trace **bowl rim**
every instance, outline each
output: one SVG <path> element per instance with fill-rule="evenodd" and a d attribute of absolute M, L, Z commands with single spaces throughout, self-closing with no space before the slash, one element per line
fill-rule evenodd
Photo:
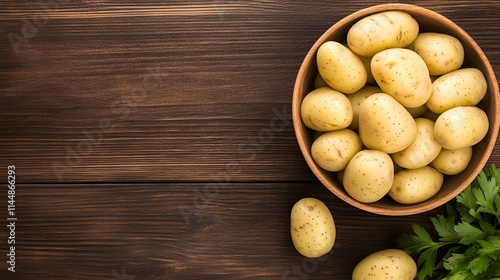
<path fill-rule="evenodd" d="M 449 19 L 439 13 L 423 7 L 411 4 L 394 3 L 371 6 L 357 11 L 346 16 L 327 29 L 315 42 L 306 55 L 299 69 L 293 90 L 292 105 L 292 114 L 294 130 L 301 152 L 310 168 L 321 183 L 340 199 L 354 207 L 376 214 L 391 216 L 404 216 L 422 213 L 443 205 L 461 193 L 477 176 L 486 164 L 493 150 L 498 134 L 500 118 L 497 111 L 500 106 L 499 90 L 497 80 L 491 64 L 482 50 L 472 37 L 459 26 Z M 327 178 L 323 175 L 311 156 L 305 141 L 302 137 L 306 129 L 302 123 L 300 112 L 300 105 L 302 101 L 299 97 L 299 93 L 303 83 L 306 71 L 309 67 L 309 61 L 313 59 L 320 45 L 328 39 L 334 32 L 345 24 L 354 20 L 358 20 L 372 14 L 391 10 L 396 10 L 408 12 L 414 12 L 431 16 L 456 32 L 469 43 L 475 53 L 480 57 L 484 64 L 486 72 L 485 77 L 490 80 L 492 87 L 488 89 L 491 97 L 491 104 L 494 108 L 495 115 L 490 122 L 491 137 L 488 142 L 486 149 L 480 160 L 469 177 L 458 187 L 445 196 L 430 203 L 425 203 L 409 205 L 400 204 L 403 207 L 395 209 L 376 207 L 371 204 L 362 203 L 354 199 L 347 194 L 336 189 Z"/>

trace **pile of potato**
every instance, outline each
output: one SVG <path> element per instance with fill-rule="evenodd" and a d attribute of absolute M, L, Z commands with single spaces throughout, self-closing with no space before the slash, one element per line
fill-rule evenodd
<path fill-rule="evenodd" d="M 312 157 L 319 166 L 327 171 L 338 172 L 338 178 L 349 195 L 360 202 L 369 203 L 377 201 L 388 194 L 398 203 L 411 204 L 425 201 L 437 193 L 442 185 L 444 175 L 456 175 L 466 168 L 472 156 L 472 147 L 486 136 L 489 126 L 488 118 L 485 112 L 476 106 L 487 92 L 487 82 L 480 70 L 473 68 L 461 68 L 464 58 L 464 49 L 459 40 L 447 34 L 431 33 L 419 33 L 419 24 L 410 14 L 400 11 L 390 11 L 371 15 L 360 20 L 352 26 L 347 35 L 346 43 L 328 41 L 321 45 L 317 52 L 318 74 L 315 81 L 315 89 L 306 95 L 301 104 L 301 118 L 304 124 L 317 132 L 311 148 Z"/>

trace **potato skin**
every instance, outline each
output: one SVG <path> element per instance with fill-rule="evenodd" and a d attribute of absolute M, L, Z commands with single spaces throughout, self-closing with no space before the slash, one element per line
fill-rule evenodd
<path fill-rule="evenodd" d="M 394 177 L 394 166 L 389 154 L 375 150 L 362 150 L 355 155 L 348 164 L 344 172 L 343 180 L 343 185 L 347 193 L 356 200 L 365 203 L 371 203 L 379 200 L 387 194 L 392 185 Z"/>
<path fill-rule="evenodd" d="M 432 162 L 438 155 L 442 148 L 434 138 L 434 127 L 435 123 L 433 121 L 423 118 L 417 118 L 415 120 L 417 127 L 417 135 L 415 140 L 408 147 L 401 151 L 390 155 L 395 163 L 404 168 L 411 169 L 415 169 L 423 167 Z"/>
<path fill-rule="evenodd" d="M 419 32 L 419 27 L 417 21 L 406 12 L 398 11 L 387 11 L 365 17 L 354 24 L 347 33 L 347 42 L 351 50 L 356 53 L 363 56 L 370 57 L 385 49 L 392 48 L 399 48 L 406 47 L 415 40 Z"/>
<path fill-rule="evenodd" d="M 313 143 L 311 147 L 311 154 L 315 162 L 322 168 L 328 171 L 335 172 L 345 169 L 348 163 L 353 156 L 362 149 L 362 144 L 358 134 L 351 130 L 346 129 L 335 131 L 327 132 L 318 137 Z"/>
<path fill-rule="evenodd" d="M 427 67 L 421 57 L 416 53 L 410 50 L 401 48 L 395 48 L 382 51 L 373 56 L 371 63 L 371 68 L 373 76 L 380 88 L 386 93 L 392 96 L 405 107 L 412 108 L 418 107 L 425 104 L 431 96 L 432 92 L 432 84 Z"/>
<path fill-rule="evenodd" d="M 437 157 L 432 161 L 430 165 L 442 173 L 448 175 L 455 175 L 465 170 L 467 167 L 472 157 L 473 151 L 472 147 L 467 147 L 462 149 L 452 150 L 448 150 L 443 148 Z"/>
<path fill-rule="evenodd" d="M 351 104 L 345 95 L 328 87 L 322 87 L 312 91 L 306 95 L 301 104 L 301 118 L 304 124 L 311 129 L 322 132 L 344 129 L 350 125 L 353 115 Z"/>
<path fill-rule="evenodd" d="M 440 77 L 435 80 L 432 85 L 432 94 L 426 104 L 429 109 L 435 113 L 440 114 L 452 108 L 460 106 L 473 106 L 479 103 L 485 95 L 487 91 L 487 83 L 484 76 L 480 70 L 473 68 L 466 68 L 451 72 Z"/>
<path fill-rule="evenodd" d="M 334 220 L 327 206 L 321 201 L 315 198 L 303 198 L 296 203 L 291 210 L 290 223 L 291 238 L 294 246 L 299 253 L 306 257 L 313 258 L 322 256 L 329 252 L 333 247 L 336 237 L 336 230 Z"/>
<path fill-rule="evenodd" d="M 417 135 L 417 127 L 415 121 L 407 110 L 392 97 L 384 93 L 377 93 L 368 97 L 361 105 L 359 116 L 359 135 L 364 145 L 370 149 L 382 151 L 388 153 L 393 153 L 401 151 L 410 145 L 415 139 Z"/>
<path fill-rule="evenodd" d="M 442 75 L 458 69 L 461 67 L 464 59 L 464 50 L 462 45 L 458 39 L 450 35 L 440 33 L 428 32 L 418 34 L 413 44 L 413 50 L 421 56 L 425 62 L 429 70 L 430 75 Z"/>
<path fill-rule="evenodd" d="M 375 86 L 366 86 L 364 87 L 358 91 L 352 94 L 346 95 L 346 96 L 349 100 L 351 102 L 351 106 L 353 111 L 353 119 L 351 123 L 348 128 L 354 130 L 358 130 L 359 126 L 359 113 L 361 106 L 362 102 L 368 98 L 371 95 L 375 93 L 380 93 L 382 92 L 380 88 Z"/>
<path fill-rule="evenodd" d="M 472 146 L 481 141 L 487 134 L 489 127 L 488 117 L 484 111 L 477 107 L 471 106 L 462 106 L 453 108 L 441 114 L 436 121 L 434 129 L 434 139 L 444 148 L 450 150 L 454 150 Z"/>
<path fill-rule="evenodd" d="M 388 279 L 407 280 L 412 280 L 415 278 L 417 271 L 417 266 L 415 262 L 408 254 L 401 250 L 397 249 L 388 249 L 376 252 L 366 257 L 357 264 L 352 273 L 352 280 L 384 280 Z"/>
<path fill-rule="evenodd" d="M 331 41 L 327 41 L 319 47 L 316 58 L 317 62 L 318 70 L 324 81 L 332 88 L 346 94 L 354 93 L 360 89 L 366 84 L 367 78 L 367 72 L 363 63 L 357 55 L 353 53 L 350 49 L 337 42 Z"/>
<path fill-rule="evenodd" d="M 443 174 L 430 166 L 426 166 L 416 169 L 406 169 L 395 174 L 393 184 L 388 194 L 396 201 L 402 204 L 415 204 L 427 200 L 433 196 L 441 189 L 444 178 Z"/>

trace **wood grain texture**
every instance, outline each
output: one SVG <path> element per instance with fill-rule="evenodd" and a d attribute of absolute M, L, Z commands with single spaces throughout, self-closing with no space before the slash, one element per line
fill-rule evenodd
<path fill-rule="evenodd" d="M 288 122 L 271 123 L 277 116 L 273 110 L 289 115 L 291 110 L 291 95 L 296 74 L 306 52 L 318 37 L 333 23 L 352 12 L 370 5 L 364 2 L 296 1 L 284 4 L 278 1 L 146 2 L 124 2 L 94 1 L 78 2 L 53 0 L 59 4 L 50 9 L 43 9 L 38 1 L 2 1 L 0 8 L 1 32 L 0 49 L 3 55 L 0 64 L 2 102 L 0 106 L 0 122 L 2 129 L 0 148 L 4 161 L 27 169 L 21 182 L 172 181 L 201 181 L 209 179 L 214 172 L 224 172 L 224 165 L 233 160 L 246 167 L 233 180 L 313 180 L 297 147 L 292 127 Z M 488 56 L 496 73 L 500 72 L 499 21 L 495 12 L 499 3 L 462 1 L 437 5 L 430 1 L 421 1 L 421 5 L 441 13 L 463 27 L 480 45 Z M 17 53 L 6 35 L 11 34 L 23 35 L 23 30 L 30 38 L 16 45 Z M 141 92 L 147 84 L 149 89 Z"/>
<path fill-rule="evenodd" d="M 124 267 L 126 274 L 142 279 L 282 279 L 293 279 L 300 273 L 304 273 L 315 279 L 349 279 L 355 264 L 372 251 L 394 246 L 393 239 L 402 232 L 409 232 L 412 223 L 419 223 L 429 228 L 428 216 L 423 214 L 404 218 L 386 217 L 367 213 L 349 206 L 333 196 L 321 184 L 281 183 L 232 183 L 208 187 L 204 184 L 190 184 L 170 184 L 138 184 L 19 185 L 18 212 L 19 217 L 16 241 L 18 260 L 17 272 L 6 279 L 113 279 L 112 269 L 120 273 Z M 289 215 L 294 202 L 308 195 L 322 200 L 330 209 L 335 220 L 337 229 L 337 243 L 328 258 L 314 263 L 298 254 L 291 243 L 289 224 Z M 300 268 L 302 272 L 292 272 L 295 266 Z M 440 209 L 427 214 L 437 213 Z M 0 205 L 5 206 L 3 199 Z"/>
<path fill-rule="evenodd" d="M 388 1 L 250 1 L 246 0 L 180 1 L 72 1 L 68 0 L 0 1 L 0 177 L 7 165 L 16 165 L 17 197 L 17 273 L 8 273 L 2 265 L 0 279 L 297 279 L 348 279 L 355 264 L 368 253 L 389 247 L 397 233 L 409 231 L 412 222 L 430 228 L 428 217 L 443 209 L 408 217 L 384 217 L 360 211 L 337 199 L 316 181 L 300 153 L 291 124 L 291 97 L 296 74 L 306 53 L 320 35 L 335 22 L 354 11 Z M 330 207 L 337 223 L 337 245 L 327 259 L 315 264 L 297 254 L 290 241 L 288 223 L 290 209 L 297 200 L 307 196 L 318 197 Z M 437 3 L 431 0 L 411 2 L 438 12 L 454 21 L 471 35 L 486 53 L 496 73 L 500 73 L 500 22 L 498 1 L 449 1 Z M 0 256 L 7 255 L 5 210 L 7 199 L 0 199 Z M 489 162 L 500 166 L 500 151 L 498 142 Z"/>

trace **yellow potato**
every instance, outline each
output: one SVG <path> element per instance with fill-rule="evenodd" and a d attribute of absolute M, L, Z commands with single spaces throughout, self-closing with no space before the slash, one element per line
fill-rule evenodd
<path fill-rule="evenodd" d="M 362 150 L 355 155 L 348 164 L 344 171 L 343 184 L 346 191 L 351 197 L 358 201 L 365 203 L 371 203 L 379 200 L 387 194 L 392 185 L 394 177 L 394 166 L 389 154 L 375 150 Z"/>
<path fill-rule="evenodd" d="M 388 153 L 393 153 L 401 151 L 410 145 L 415 139 L 417 135 L 417 127 L 415 121 L 407 110 L 392 97 L 384 93 L 377 93 L 368 97 L 361 105 L 359 116 L 359 135 L 364 145 L 369 149 L 378 150 Z"/>
<path fill-rule="evenodd" d="M 455 175 L 461 172 L 466 169 L 472 157 L 473 152 L 472 147 L 461 148 L 463 149 L 452 150 L 442 149 L 438 156 L 434 160 L 430 165 L 442 173 L 448 175 Z"/>
<path fill-rule="evenodd" d="M 342 129 L 344 130 L 333 131 L 324 133 L 314 141 L 311 147 L 311 154 L 315 162 L 323 169 L 334 172 L 345 169 L 348 163 L 353 156 L 362 149 L 362 144 L 358 134 L 348 129 Z"/>
<path fill-rule="evenodd" d="M 443 183 L 444 177 L 442 173 L 433 168 L 428 166 L 415 169 L 406 169 L 395 174 L 393 184 L 388 194 L 396 201 L 402 204 L 415 204 L 426 200 L 432 197 L 440 190 Z"/>
<path fill-rule="evenodd" d="M 352 280 L 386 280 L 390 279 L 399 280 L 413 280 L 417 273 L 417 265 L 413 259 L 408 254 L 401 250 L 397 249 L 388 249 L 376 252 L 368 256 L 358 263 L 354 269 L 352 275 Z"/>
<path fill-rule="evenodd" d="M 328 87 L 323 87 L 314 90 L 306 95 L 301 104 L 301 119 L 306 126 L 314 130 L 322 132 L 344 129 L 350 125 L 353 115 L 351 104 L 345 95 Z"/>
<path fill-rule="evenodd" d="M 477 107 L 469 106 L 464 106 L 460 107 L 456 107 L 441 114 L 436 121 L 434 129 L 434 138 L 444 149 L 454 150 L 472 146 L 481 141 L 487 134 L 489 127 L 488 117 L 484 111 Z"/>
<path fill-rule="evenodd" d="M 356 54 L 358 57 L 362 62 L 367 72 L 367 78 L 366 85 L 374 84 L 375 82 L 375 81 L 371 72 L 371 61 L 372 57 L 368 57 L 359 55 L 355 53 L 353 54 Z M 346 43 L 342 44 L 348 48 L 349 48 L 348 44 Z"/>
<path fill-rule="evenodd" d="M 415 120 L 417 127 L 417 135 L 415 140 L 408 147 L 401 151 L 390 155 L 394 162 L 403 168 L 412 169 L 420 168 L 425 166 L 432 162 L 438 155 L 442 148 L 434 138 L 434 122 L 424 118 L 417 118 Z"/>
<path fill-rule="evenodd" d="M 461 67 L 464 59 L 464 50 L 462 45 L 459 40 L 452 36 L 445 34 L 429 32 L 424 33 L 420 33 L 415 40 L 413 44 L 413 50 L 421 56 L 425 62 L 431 75 L 442 75 L 458 69 Z"/>
<path fill-rule="evenodd" d="M 292 208 L 290 222 L 291 238 L 294 246 L 299 253 L 306 257 L 313 258 L 322 256 L 329 252 L 332 249 L 335 242 L 336 234 L 336 230 L 334 220 L 327 206 L 320 200 L 313 198 L 303 198 L 296 203 Z"/>
<path fill-rule="evenodd" d="M 317 65 L 320 74 L 326 83 L 332 88 L 346 94 L 354 93 L 360 89 L 366 84 L 367 78 L 367 72 L 363 63 L 356 54 L 355 54 L 348 48 L 337 42 L 331 41 L 327 41 L 320 46 L 317 52 Z"/>
<path fill-rule="evenodd" d="M 314 84 L 314 88 L 316 89 L 322 87 L 329 87 L 329 86 L 324 80 L 319 73 L 318 73 L 315 78 Z"/>
<path fill-rule="evenodd" d="M 419 27 L 417 21 L 406 12 L 398 11 L 387 11 L 365 17 L 354 24 L 347 33 L 347 42 L 350 49 L 357 54 L 368 57 L 372 56 L 381 51 L 390 48 L 400 48 L 405 47 L 415 40 L 419 31 Z"/>
<path fill-rule="evenodd" d="M 487 92 L 487 83 L 484 76 L 480 70 L 473 68 L 466 68 L 451 72 L 440 77 L 433 82 L 432 87 L 432 94 L 427 102 L 427 106 L 432 112 L 440 114 L 452 108 L 460 106 L 473 106 L 480 102 Z"/>
<path fill-rule="evenodd" d="M 432 94 L 432 84 L 426 64 L 418 54 L 410 50 L 401 48 L 395 48 L 382 51 L 373 56 L 371 63 L 371 68 L 374 78 L 381 89 L 386 93 L 392 96 L 405 107 L 412 108 L 418 107 L 425 104 Z"/>
<path fill-rule="evenodd" d="M 371 95 L 375 93 L 380 93 L 382 92 L 380 88 L 373 86 L 366 86 L 364 87 L 358 91 L 352 94 L 346 95 L 346 97 L 350 100 L 352 109 L 353 111 L 353 119 L 351 123 L 348 128 L 352 129 L 353 130 L 358 130 L 359 126 L 359 113 L 361 105 L 362 102 Z"/>

